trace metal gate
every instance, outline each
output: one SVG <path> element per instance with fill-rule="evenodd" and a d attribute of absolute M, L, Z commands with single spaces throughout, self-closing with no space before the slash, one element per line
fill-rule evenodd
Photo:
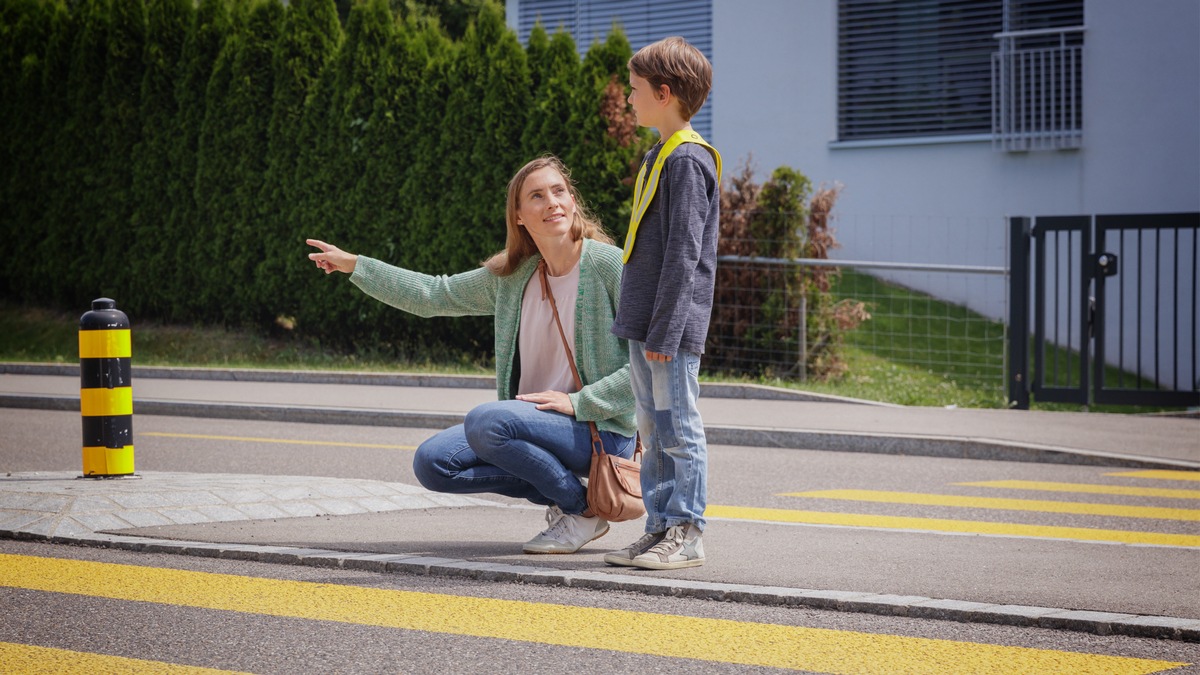
<path fill-rule="evenodd" d="M 1011 407 L 1028 408 L 1030 393 L 1037 401 L 1177 407 L 1200 406 L 1197 297 L 1200 213 L 1175 214 L 1068 216 L 1011 219 L 1009 389 Z M 1030 289 L 1031 252 L 1033 285 Z M 1018 339 L 1032 334 L 1032 341 Z"/>

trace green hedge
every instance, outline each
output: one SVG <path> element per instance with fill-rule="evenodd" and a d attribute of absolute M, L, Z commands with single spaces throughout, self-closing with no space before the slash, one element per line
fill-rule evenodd
<path fill-rule="evenodd" d="M 505 23 L 501 6 L 488 1 L 460 39 L 453 40 L 424 12 L 395 13 L 389 0 L 356 1 L 342 19 L 336 0 L 331 0 L 105 0 L 6 0 L 0 4 L 0 206 L 0 230 L 10 263 L 0 267 L 0 293 L 21 303 L 84 311 L 95 297 L 110 296 L 135 319 L 282 330 L 341 349 L 358 348 L 402 356 L 429 356 L 431 344 L 450 353 L 491 351 L 491 322 L 479 319 L 414 319 L 368 299 L 343 280 L 327 278 L 308 263 L 305 237 L 322 238 L 348 249 L 429 273 L 451 273 L 471 268 L 503 245 L 505 183 L 519 165 L 546 151 L 565 158 L 588 199 L 614 237 L 623 236 L 628 214 L 630 168 L 647 148 L 647 133 L 630 126 L 629 113 L 613 99 L 622 95 L 630 44 L 618 31 L 579 58 L 572 37 L 536 28 L 526 50 Z"/>

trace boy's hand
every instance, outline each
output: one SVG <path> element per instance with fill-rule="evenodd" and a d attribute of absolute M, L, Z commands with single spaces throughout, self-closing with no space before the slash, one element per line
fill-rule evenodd
<path fill-rule="evenodd" d="M 515 398 L 518 400 L 537 403 L 537 410 L 550 410 L 562 413 L 574 417 L 575 410 L 568 395 L 566 393 L 555 391 L 544 391 L 542 392 L 519 395 Z"/>
<path fill-rule="evenodd" d="M 650 361 L 670 362 L 673 358 L 671 356 L 664 354 L 657 353 L 646 349 L 645 355 L 646 359 Z"/>

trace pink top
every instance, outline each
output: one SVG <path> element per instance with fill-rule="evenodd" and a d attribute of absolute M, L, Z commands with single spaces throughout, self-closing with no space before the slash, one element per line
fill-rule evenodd
<path fill-rule="evenodd" d="M 548 298 L 543 299 L 540 273 L 535 273 L 526 285 L 522 301 L 518 339 L 520 359 L 520 380 L 517 394 L 524 394 L 549 391 L 572 393 L 578 390 L 555 322 L 553 309 Z M 570 348 L 575 351 L 575 312 L 579 281 L 580 267 L 578 261 L 568 273 L 559 277 L 547 276 Z"/>

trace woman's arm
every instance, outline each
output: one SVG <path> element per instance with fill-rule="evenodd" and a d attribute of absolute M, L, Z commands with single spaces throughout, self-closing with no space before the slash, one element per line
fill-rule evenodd
<path fill-rule="evenodd" d="M 370 296 L 394 307 L 424 317 L 439 316 L 490 315 L 495 313 L 496 292 L 494 275 L 482 268 L 451 276 L 432 276 L 393 266 L 371 258 L 347 253 L 337 247 L 315 239 L 307 239 L 308 244 L 320 249 L 321 253 L 310 253 L 309 258 L 328 274 L 336 271 L 349 274 L 351 281 Z"/>

